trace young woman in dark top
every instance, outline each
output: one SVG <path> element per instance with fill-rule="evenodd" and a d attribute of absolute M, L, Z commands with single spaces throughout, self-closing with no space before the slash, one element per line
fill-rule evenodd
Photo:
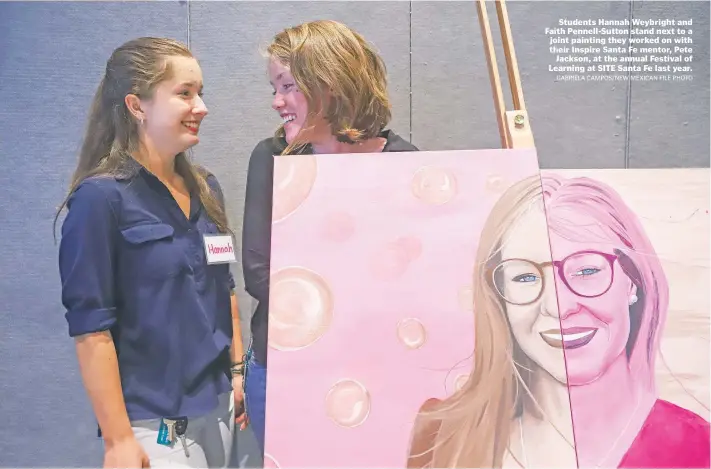
<path fill-rule="evenodd" d="M 417 151 L 416 147 L 386 128 L 391 118 L 390 103 L 388 99 L 386 69 L 381 57 L 363 37 L 343 24 L 332 21 L 315 21 L 289 28 L 276 35 L 267 50 L 270 82 L 274 89 L 273 107 L 283 120 L 274 137 L 264 139 L 255 146 L 249 164 L 243 230 L 243 265 L 246 291 L 259 302 L 251 321 L 252 340 L 248 355 L 245 383 L 245 401 L 249 420 L 263 451 L 268 322 L 268 309 L 272 208 L 273 156 L 300 153 L 321 154 L 397 152 Z"/>
<path fill-rule="evenodd" d="M 163 38 L 140 38 L 124 44 L 111 54 L 92 106 L 87 132 L 66 202 L 68 213 L 62 225 L 59 265 L 69 335 L 75 339 L 80 371 L 104 440 L 104 467 L 147 467 L 151 465 L 178 465 L 184 467 L 225 467 L 229 461 L 234 423 L 232 414 L 243 420 L 243 411 L 233 412 L 230 394 L 234 391 L 235 408 L 242 409 L 242 347 L 234 285 L 228 263 L 235 261 L 220 185 L 213 175 L 192 165 L 184 152 L 198 143 L 199 126 L 208 112 L 202 97 L 202 73 L 196 60 L 183 44 Z"/>

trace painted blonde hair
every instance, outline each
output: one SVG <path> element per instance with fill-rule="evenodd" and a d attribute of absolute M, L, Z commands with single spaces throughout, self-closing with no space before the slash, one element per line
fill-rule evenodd
<path fill-rule="evenodd" d="M 361 35 L 339 22 L 328 20 L 317 20 L 286 29 L 276 35 L 266 51 L 267 55 L 289 68 L 299 89 L 307 99 L 309 111 L 305 126 L 313 125 L 313 118 L 320 113 L 329 125 L 334 136 L 341 142 L 355 143 L 377 137 L 391 119 L 391 107 L 387 91 L 387 76 L 385 64 L 374 48 Z M 309 143 L 296 141 L 289 145 L 283 153 L 287 154 Z M 284 137 L 283 124 L 277 131 L 277 137 Z"/>
<path fill-rule="evenodd" d="M 514 340 L 507 318 L 505 303 L 500 299 L 488 278 L 489 269 L 499 262 L 502 240 L 519 218 L 534 204 L 544 202 L 549 229 L 571 239 L 592 240 L 591 236 L 599 236 L 583 227 L 566 221 L 565 212 L 584 213 L 596 220 L 610 244 L 615 246 L 621 267 L 636 286 L 639 299 L 630 309 L 630 334 L 626 350 L 631 372 L 640 378 L 640 385 L 650 389 L 654 389 L 654 358 L 659 345 L 659 330 L 663 327 L 668 301 L 668 285 L 660 262 L 638 219 L 614 190 L 598 181 L 586 178 L 564 179 L 551 173 L 522 180 L 506 191 L 493 208 L 483 228 L 478 246 L 473 280 L 475 320 L 475 346 L 473 370 L 465 386 L 444 401 L 430 401 L 422 408 L 413 434 L 408 467 L 501 467 L 508 444 L 513 420 L 523 413 L 524 400 L 534 399 L 529 392 L 533 366 Z"/>

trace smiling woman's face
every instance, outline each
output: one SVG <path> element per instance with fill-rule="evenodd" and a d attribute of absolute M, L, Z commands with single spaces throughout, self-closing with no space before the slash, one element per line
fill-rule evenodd
<path fill-rule="evenodd" d="M 304 129 L 309 113 L 309 106 L 305 96 L 298 87 L 289 68 L 272 57 L 269 61 L 268 69 L 270 82 L 274 90 L 274 97 L 272 103 L 272 108 L 279 113 L 284 125 L 285 139 L 290 144 L 296 140 L 297 136 L 306 141 L 316 141 L 328 137 L 330 134 L 328 125 L 319 114 L 312 117 L 312 128 Z"/>
<path fill-rule="evenodd" d="M 501 254 L 502 262 L 497 270 L 496 279 L 497 290 L 507 299 L 506 312 L 515 339 L 525 354 L 540 367 L 560 382 L 572 385 L 581 385 L 593 381 L 603 374 L 613 362 L 623 356 L 630 331 L 629 307 L 631 295 L 637 291 L 615 259 L 613 243 L 571 241 L 552 231 L 549 235 L 542 205 L 540 204 L 524 214 L 504 238 Z M 584 214 L 575 214 L 567 217 L 567 223 L 580 227 L 596 226 L 597 222 Z M 555 261 L 565 261 L 562 267 L 550 265 L 552 252 Z M 549 263 L 539 270 L 533 264 Z"/>

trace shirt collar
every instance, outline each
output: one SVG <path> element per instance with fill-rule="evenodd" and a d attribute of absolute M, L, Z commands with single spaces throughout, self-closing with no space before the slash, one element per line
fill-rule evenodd
<path fill-rule="evenodd" d="M 168 196 L 173 197 L 162 182 L 152 173 L 131 156 L 124 163 L 115 176 L 116 180 L 131 180 L 140 177 L 146 182 L 149 187 L 160 192 L 164 191 Z M 191 203 L 190 218 L 192 219 L 198 215 L 202 205 L 199 197 L 197 193 L 191 190 L 190 193 Z"/>

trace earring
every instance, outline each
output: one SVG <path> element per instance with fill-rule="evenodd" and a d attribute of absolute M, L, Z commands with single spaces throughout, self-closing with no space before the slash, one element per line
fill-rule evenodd
<path fill-rule="evenodd" d="M 630 306 L 634 304 L 638 301 L 638 297 L 634 294 L 630 296 L 629 300 L 629 304 Z"/>
<path fill-rule="evenodd" d="M 141 117 L 139 120 L 140 125 L 142 126 L 144 121 L 143 117 L 142 119 Z"/>

